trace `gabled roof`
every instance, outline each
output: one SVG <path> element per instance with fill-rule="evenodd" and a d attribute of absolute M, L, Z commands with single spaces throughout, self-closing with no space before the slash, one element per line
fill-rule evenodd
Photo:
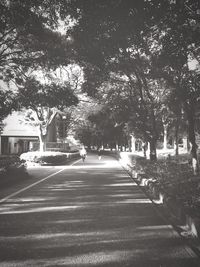
<path fill-rule="evenodd" d="M 5 119 L 4 118 L 3 124 L 5 124 L 1 136 L 24 137 L 38 137 L 38 128 L 31 125 L 26 124 L 22 122 L 24 118 L 23 112 L 14 112 L 10 115 Z"/>

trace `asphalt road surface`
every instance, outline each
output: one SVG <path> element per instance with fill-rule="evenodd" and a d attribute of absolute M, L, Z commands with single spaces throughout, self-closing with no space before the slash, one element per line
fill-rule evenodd
<path fill-rule="evenodd" d="M 79 161 L 70 166 L 44 167 L 36 167 L 29 170 L 31 177 L 21 182 L 0 190 L 0 266 L 6 267 L 53 266 L 73 266 L 87 267 L 95 266 L 122 267 L 126 266 L 135 267 L 195 267 L 200 266 L 200 261 L 174 230 L 157 212 L 154 206 L 122 168 L 116 160 L 106 155 L 99 161 L 97 155 L 90 154 L 84 163 Z"/>

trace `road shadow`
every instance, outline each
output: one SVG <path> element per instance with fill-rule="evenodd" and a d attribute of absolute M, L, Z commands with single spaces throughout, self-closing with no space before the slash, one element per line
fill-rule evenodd
<path fill-rule="evenodd" d="M 106 266 L 117 267 L 121 266 L 148 267 L 199 267 L 199 261 L 186 252 L 185 245 L 169 224 L 158 215 L 151 202 L 125 172 L 119 167 L 107 168 L 105 162 L 89 162 L 88 166 L 83 164 L 67 168 L 56 176 L 35 187 L 19 196 L 12 197 L 0 206 L 0 230 L 2 234 L 0 238 L 1 262 L 6 266 L 44 266 Z M 102 164 L 103 168 L 99 168 Z"/>

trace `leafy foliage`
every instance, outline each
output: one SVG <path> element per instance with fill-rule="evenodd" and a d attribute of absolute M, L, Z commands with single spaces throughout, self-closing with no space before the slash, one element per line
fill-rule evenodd
<path fill-rule="evenodd" d="M 101 73 L 105 74 L 104 81 L 110 82 L 110 78 L 111 74 L 126 76 L 128 80 L 124 81 L 124 86 L 129 94 L 129 99 L 132 103 L 128 105 L 131 114 L 128 119 L 129 129 L 135 130 L 135 134 L 150 142 L 152 151 L 155 155 L 155 146 L 157 141 L 162 135 L 162 130 L 170 120 L 171 126 L 175 122 L 180 120 L 180 111 L 183 107 L 188 119 L 189 129 L 193 129 L 190 134 L 190 138 L 193 148 L 195 147 L 194 130 L 190 117 L 195 118 L 196 111 L 191 110 L 191 106 L 196 108 L 196 101 L 199 97 L 199 86 L 197 82 L 198 76 L 197 72 L 192 73 L 188 67 L 189 60 L 194 59 L 199 60 L 198 54 L 199 40 L 199 3 L 197 0 L 193 1 L 116 1 L 100 1 L 92 2 L 89 0 L 82 2 L 78 0 L 72 2 L 71 7 L 77 15 L 78 22 L 70 33 L 73 35 L 75 47 L 79 54 L 82 61 L 87 61 L 89 66 L 93 65 L 97 69 L 101 70 L 95 79 L 101 83 L 90 83 L 92 80 L 89 76 L 85 87 L 89 94 L 98 97 L 97 86 L 101 95 L 102 87 Z M 165 93 L 169 94 L 174 91 L 175 87 L 177 102 L 172 102 L 173 106 L 180 106 L 179 112 L 172 111 Z M 124 96 L 120 95 L 123 104 Z M 117 86 L 121 86 L 120 81 Z M 175 132 L 178 133 L 176 128 Z"/>
<path fill-rule="evenodd" d="M 64 87 L 54 84 L 45 89 L 42 85 L 30 78 L 29 72 L 40 68 L 47 69 L 53 69 L 62 64 L 66 65 L 73 61 L 74 53 L 70 43 L 66 35 L 59 32 L 59 25 L 60 19 L 59 10 L 64 1 L 51 1 L 47 0 L 43 1 L 28 1 L 12 0 L 10 1 L 2 0 L 0 4 L 0 79 L 8 84 L 12 90 L 19 88 L 19 94 L 16 98 L 18 102 L 16 107 L 16 101 L 14 101 L 15 106 L 11 105 L 11 91 L 4 92 L 5 89 L 0 88 L 1 99 L 0 108 L 2 112 L 1 114 L 6 116 L 11 111 L 6 104 L 8 101 L 12 107 L 19 108 L 23 107 L 27 108 L 35 106 L 53 106 L 55 103 L 55 99 L 57 99 L 57 107 L 62 109 L 65 104 L 70 102 L 74 105 L 77 101 L 68 84 Z M 69 24 L 69 20 L 65 19 L 65 25 Z M 6 96 L 7 101 L 3 101 Z M 13 82 L 15 86 L 13 88 Z"/>
<path fill-rule="evenodd" d="M 1 90 L 1 87 L 0 89 L 0 122 L 10 113 L 11 113 L 12 110 L 15 106 L 13 99 L 14 101 L 14 94 L 9 90 L 10 91 Z M 2 128 L 3 125 L 0 126 L 0 130 L 1 132 Z"/>

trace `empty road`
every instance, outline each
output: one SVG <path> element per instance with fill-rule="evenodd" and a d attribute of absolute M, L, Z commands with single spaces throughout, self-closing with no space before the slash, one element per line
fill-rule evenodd
<path fill-rule="evenodd" d="M 43 167 L 35 167 L 29 170 L 30 178 L 8 188 L 1 189 L 0 216 L 0 266 L 6 267 L 63 266 L 76 266 L 85 267 L 95 266 L 122 267 L 126 266 L 135 267 L 187 267 L 200 266 L 200 261 L 186 245 L 169 224 L 159 215 L 150 201 L 127 174 L 115 159 L 105 155 L 99 162 L 97 155 L 90 154 L 83 164 L 80 160 L 71 166 Z"/>

